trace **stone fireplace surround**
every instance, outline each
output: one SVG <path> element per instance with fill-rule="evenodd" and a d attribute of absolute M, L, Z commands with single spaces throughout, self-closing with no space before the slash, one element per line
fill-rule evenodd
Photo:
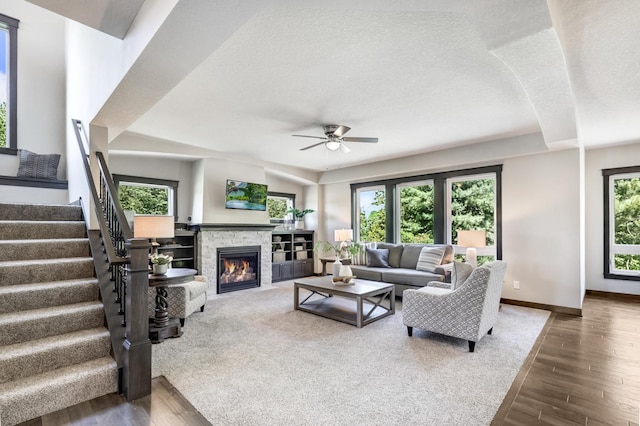
<path fill-rule="evenodd" d="M 224 247 L 261 246 L 260 263 L 260 270 L 261 286 L 272 284 L 272 261 L 271 256 L 272 234 L 274 226 L 266 224 L 202 224 L 198 226 L 200 230 L 198 241 L 198 263 L 201 267 L 202 274 L 208 278 L 209 283 L 216 283 L 219 274 L 217 262 L 217 249 Z"/>

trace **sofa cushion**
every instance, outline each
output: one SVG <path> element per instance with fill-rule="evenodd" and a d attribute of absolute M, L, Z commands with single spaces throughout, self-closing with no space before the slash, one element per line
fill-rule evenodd
<path fill-rule="evenodd" d="M 389 254 L 389 249 L 372 249 L 366 248 L 367 256 L 367 266 L 374 267 L 378 267 L 389 268 L 390 266 L 388 262 Z"/>
<path fill-rule="evenodd" d="M 445 251 L 445 247 L 427 247 L 422 248 L 416 267 L 417 270 L 431 272 L 436 272 L 436 267 L 440 265 Z"/>
<path fill-rule="evenodd" d="M 396 284 L 410 285 L 416 287 L 421 287 L 425 286 L 432 281 L 442 281 L 444 277 L 435 273 L 399 268 L 391 268 L 381 270 L 382 280 L 384 282 Z"/>
<path fill-rule="evenodd" d="M 473 271 L 473 266 L 469 264 L 465 263 L 458 262 L 454 262 L 451 272 L 451 289 L 454 290 L 462 285 L 467 279 Z"/>
<path fill-rule="evenodd" d="M 399 244 L 383 243 L 378 243 L 376 246 L 377 249 L 389 249 L 389 257 L 388 262 L 391 267 L 395 268 L 399 268 L 402 254 L 403 250 L 403 245 Z"/>
<path fill-rule="evenodd" d="M 422 244 L 404 244 L 400 263 L 400 267 L 415 270 L 417 263 L 419 257 L 422 249 L 426 245 Z"/>
<path fill-rule="evenodd" d="M 373 281 L 382 281 L 382 271 L 386 271 L 390 268 L 381 268 L 371 267 L 360 265 L 351 265 L 352 274 L 357 277 L 361 279 Z"/>

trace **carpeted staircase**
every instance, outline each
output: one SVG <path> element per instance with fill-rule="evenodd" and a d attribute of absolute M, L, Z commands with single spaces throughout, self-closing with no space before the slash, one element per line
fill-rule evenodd
<path fill-rule="evenodd" d="M 6 426 L 12 425 L 113 392 L 118 391 L 118 368 L 110 353 L 111 347 L 109 332 L 104 325 L 104 312 L 100 297 L 81 207 L 77 205 L 0 204 L 0 425 Z"/>

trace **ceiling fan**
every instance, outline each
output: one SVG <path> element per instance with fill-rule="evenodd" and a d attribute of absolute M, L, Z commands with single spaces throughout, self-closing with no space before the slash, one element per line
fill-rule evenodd
<path fill-rule="evenodd" d="M 291 135 L 297 137 L 302 137 L 320 139 L 324 141 L 299 149 L 302 151 L 324 144 L 328 150 L 333 151 L 339 150 L 345 153 L 352 151 L 343 142 L 354 142 L 377 143 L 379 138 L 351 137 L 344 137 L 344 134 L 348 132 L 351 128 L 341 125 L 324 125 L 323 130 L 326 137 L 322 137 L 303 135 Z"/>

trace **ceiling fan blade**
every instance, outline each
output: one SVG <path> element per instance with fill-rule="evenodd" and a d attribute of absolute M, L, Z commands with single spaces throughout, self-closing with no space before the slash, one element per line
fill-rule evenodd
<path fill-rule="evenodd" d="M 325 137 L 320 137 L 304 135 L 299 135 L 295 134 L 291 136 L 298 137 L 313 138 L 317 139 L 321 139 L 325 140 L 327 138 Z"/>
<path fill-rule="evenodd" d="M 351 150 L 345 143 L 341 143 L 340 146 L 340 151 L 344 153 L 348 153 L 352 151 Z"/>
<path fill-rule="evenodd" d="M 340 138 L 350 130 L 350 127 L 345 126 L 340 124 L 336 130 L 334 130 L 333 135 L 334 135 Z"/>
<path fill-rule="evenodd" d="M 374 143 L 378 143 L 378 138 L 355 137 L 345 137 L 341 139 L 348 142 L 359 142 Z"/>
<path fill-rule="evenodd" d="M 307 150 L 320 145 L 324 144 L 326 142 L 320 142 L 315 144 L 314 144 L 301 149 L 299 150 L 302 151 Z"/>

